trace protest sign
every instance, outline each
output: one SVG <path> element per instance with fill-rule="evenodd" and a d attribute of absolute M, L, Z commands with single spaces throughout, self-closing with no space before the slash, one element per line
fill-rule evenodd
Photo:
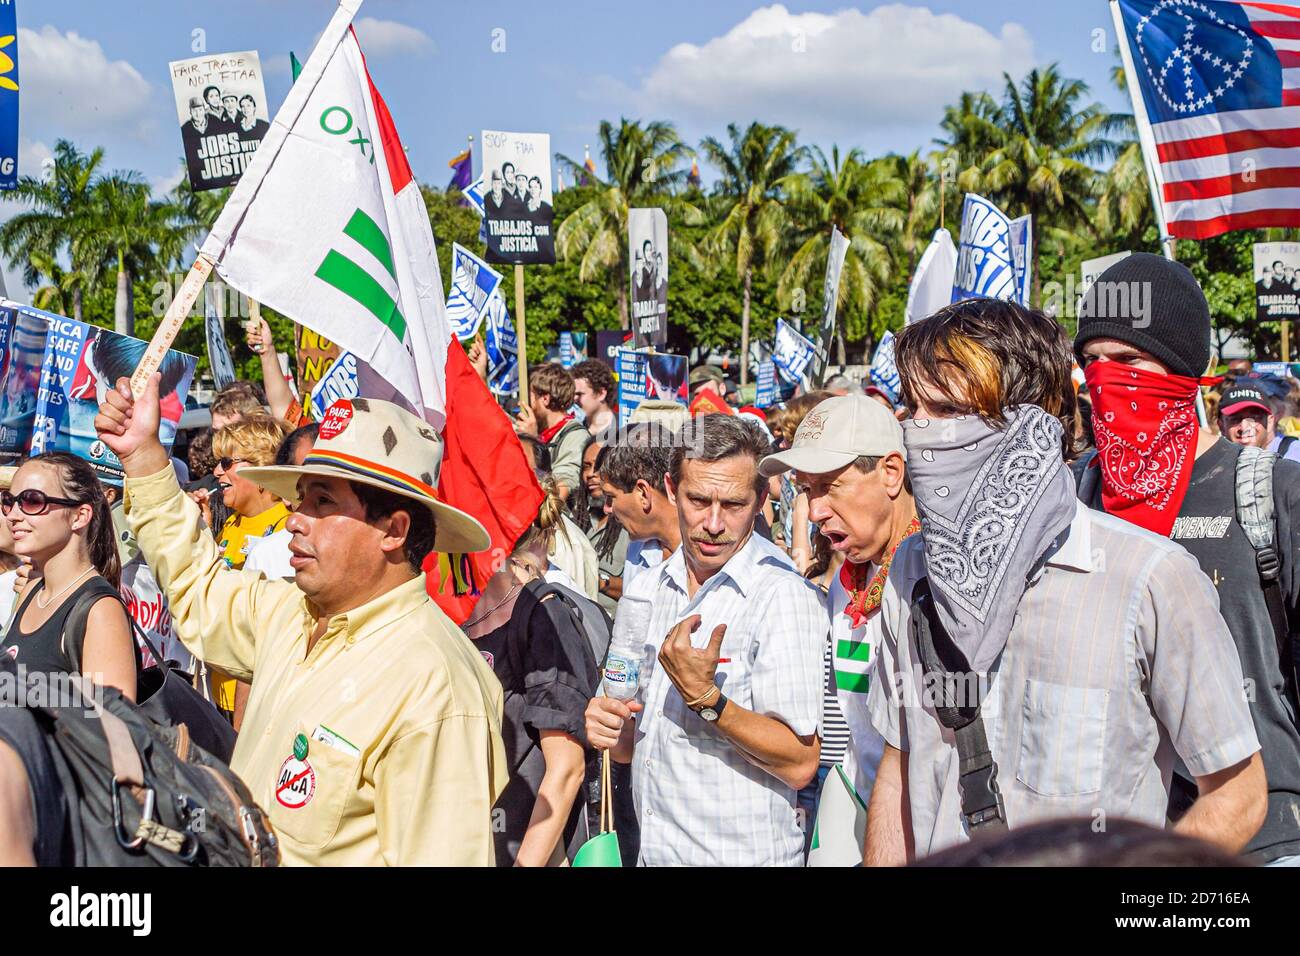
<path fill-rule="evenodd" d="M 799 333 L 795 328 L 783 319 L 777 319 L 776 329 L 772 359 L 781 377 L 792 384 L 805 383 L 808 370 L 815 357 L 816 349 L 812 342 Z"/>
<path fill-rule="evenodd" d="M 555 262 L 549 134 L 508 132 L 484 130 L 482 134 L 485 187 L 483 200 L 487 238 L 487 261 L 495 263 L 551 264 Z"/>
<path fill-rule="evenodd" d="M 270 116 L 257 51 L 245 51 L 174 61 L 169 64 L 190 186 L 196 191 L 234 186 L 253 159 L 269 127 Z"/>
<path fill-rule="evenodd" d="M 486 311 L 485 321 L 486 329 L 485 344 L 488 360 L 488 382 L 490 390 L 498 396 L 515 394 L 518 390 L 518 342 L 513 323 L 508 313 L 503 295 L 499 289 L 489 301 Z"/>
<path fill-rule="evenodd" d="M 631 331 L 615 330 L 599 331 L 595 333 L 596 345 L 595 358 L 605 363 L 612 369 L 617 370 L 616 354 L 618 349 L 631 346 L 633 335 Z"/>
<path fill-rule="evenodd" d="M 19 122 L 19 57 L 16 22 L 16 3 L 11 1 L 0 4 L 0 190 L 12 190 L 17 187 L 18 173 Z"/>
<path fill-rule="evenodd" d="M 760 408 L 767 408 L 777 403 L 776 372 L 776 368 L 774 363 L 770 358 L 759 364 L 757 370 L 757 385 L 755 399 L 755 405 Z"/>
<path fill-rule="evenodd" d="M 820 387 L 824 379 L 826 367 L 829 360 L 829 351 L 834 335 L 838 293 L 842 268 L 850 243 L 846 237 L 833 226 L 828 254 L 827 267 L 823 283 L 822 316 L 820 331 L 820 354 L 816 357 L 813 381 L 816 387 Z"/>
<path fill-rule="evenodd" d="M 223 318 L 218 307 L 219 296 L 210 282 L 205 288 L 205 332 L 209 364 L 215 386 L 219 390 L 235 381 L 236 374 L 226 338 Z"/>
<path fill-rule="evenodd" d="M 560 364 L 566 369 L 570 369 L 576 364 L 573 337 L 573 333 L 565 331 L 559 334 L 559 344 L 558 342 Z"/>
<path fill-rule="evenodd" d="M 1033 265 L 1030 259 L 1030 250 L 1032 246 L 1032 216 L 1026 215 L 1010 221 L 1010 239 L 1013 268 L 1016 279 L 1016 294 L 1013 298 L 1021 305 L 1028 306 L 1033 280 L 1032 271 Z"/>
<path fill-rule="evenodd" d="M 311 395 L 319 383 L 336 361 L 342 351 L 337 344 L 304 325 L 296 325 L 295 346 L 297 361 L 298 395 Z"/>
<path fill-rule="evenodd" d="M 628 223 L 631 323 L 636 347 L 665 345 L 667 338 L 668 240 L 668 224 L 665 212 L 658 208 L 633 208 L 628 210 Z"/>
<path fill-rule="evenodd" d="M 488 301 L 497 291 L 502 281 L 502 276 L 483 260 L 455 242 L 452 249 L 452 283 L 446 302 L 447 315 L 454 335 L 462 341 L 473 338 L 477 333 L 486 310 Z"/>
<path fill-rule="evenodd" d="M 41 368 L 50 324 L 45 313 L 23 307 L 16 310 L 6 309 L 10 316 L 3 379 L 0 383 L 0 457 L 9 460 L 27 455 L 31 448 L 33 428 L 41 379 Z"/>
<path fill-rule="evenodd" d="M 617 351 L 617 370 L 619 390 L 619 427 L 625 426 L 632 413 L 643 400 L 674 401 L 685 406 L 688 400 L 687 363 L 685 356 L 636 351 L 620 347 Z"/>
<path fill-rule="evenodd" d="M 46 313 L 49 327 L 41 366 L 31 445 L 32 455 L 53 451 L 67 451 L 86 460 L 101 478 L 122 480 L 121 461 L 98 438 L 93 422 L 100 405 L 119 378 L 131 376 L 148 345 L 144 341 L 70 319 Z M 196 364 L 195 357 L 173 350 L 167 352 L 159 368 L 161 405 L 160 440 L 168 449 L 173 441 Z"/>
<path fill-rule="evenodd" d="M 483 202 L 484 186 L 484 177 L 481 175 L 462 191 L 462 195 L 472 208 L 474 208 L 480 216 L 485 216 L 485 210 Z"/>
<path fill-rule="evenodd" d="M 967 193 L 963 208 L 961 238 L 958 251 L 957 264 L 950 302 L 956 302 L 969 298 L 992 298 L 1010 300 L 1018 298 L 1019 290 L 1013 254 L 1011 221 L 993 204 L 977 194 Z"/>
<path fill-rule="evenodd" d="M 1100 275 L 1112 266 L 1132 254 L 1128 250 L 1113 254 L 1086 260 L 1081 263 L 1081 282 L 1079 294 L 1080 299 L 1085 295 Z"/>
<path fill-rule="evenodd" d="M 893 404 L 898 405 L 901 392 L 901 381 L 894 359 L 894 336 L 892 331 L 886 331 L 882 337 L 875 353 L 870 370 L 870 384 L 880 389 Z"/>
<path fill-rule="evenodd" d="M 359 394 L 357 358 L 351 353 L 344 351 L 337 358 L 328 371 L 319 381 L 310 395 L 310 405 L 312 414 L 316 421 L 323 420 L 326 410 L 335 400 L 356 398 Z"/>
<path fill-rule="evenodd" d="M 1257 321 L 1300 320 L 1300 244 L 1277 242 L 1253 244 L 1253 256 L 1256 310 Z"/>

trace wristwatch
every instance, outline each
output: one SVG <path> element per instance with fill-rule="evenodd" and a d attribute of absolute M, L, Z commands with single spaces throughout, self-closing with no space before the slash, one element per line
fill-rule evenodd
<path fill-rule="evenodd" d="M 719 691 L 717 699 L 713 704 L 702 706 L 694 711 L 705 721 L 709 723 L 714 723 L 719 719 L 728 701 L 728 699 Z"/>

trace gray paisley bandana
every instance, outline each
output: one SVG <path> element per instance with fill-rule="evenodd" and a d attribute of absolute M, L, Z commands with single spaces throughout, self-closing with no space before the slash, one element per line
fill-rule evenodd
<path fill-rule="evenodd" d="M 986 674 L 1005 646 L 1028 576 L 1056 537 L 1068 527 L 1075 513 L 1075 486 L 1061 456 L 1062 423 L 1037 406 L 1024 405 L 1005 410 L 1006 426 L 999 429 L 972 415 L 953 419 L 911 420 L 903 423 L 908 469 L 921 522 L 926 564 L 938 613 L 949 634 L 975 671 Z"/>

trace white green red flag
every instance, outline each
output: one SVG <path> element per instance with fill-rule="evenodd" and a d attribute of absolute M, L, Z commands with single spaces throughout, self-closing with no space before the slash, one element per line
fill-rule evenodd
<path fill-rule="evenodd" d="M 443 500 L 479 518 L 492 536 L 493 549 L 482 555 L 446 558 L 430 574 L 430 592 L 457 624 L 465 619 L 490 571 L 492 553 L 509 552 L 520 534 L 535 518 L 542 494 L 509 422 L 451 334 L 430 221 L 391 115 L 369 75 L 351 22 L 362 0 L 342 0 L 264 138 L 256 158 L 237 185 L 201 250 L 228 284 L 334 342 L 357 358 L 360 395 L 405 403 L 441 432 L 445 447 L 438 491 Z"/>

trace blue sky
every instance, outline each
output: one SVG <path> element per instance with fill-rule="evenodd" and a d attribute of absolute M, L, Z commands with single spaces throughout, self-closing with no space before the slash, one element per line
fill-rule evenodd
<path fill-rule="evenodd" d="M 767 5 L 731 0 L 667 0 L 638 4 L 606 0 L 503 0 L 491 3 L 432 0 L 366 0 L 359 13 L 358 32 L 376 84 L 388 102 L 418 178 L 443 186 L 448 178 L 447 160 L 483 128 L 551 132 L 553 150 L 581 160 L 584 144 L 595 146 L 598 122 L 620 116 L 671 119 L 690 144 L 707 134 L 723 136 L 727 120 L 780 122 L 798 129 L 805 142 L 863 148 L 869 154 L 928 147 L 945 106 L 966 89 L 995 88 L 1004 69 L 1019 77 L 1030 67 L 1058 61 L 1066 75 L 1087 80 L 1096 100 L 1127 112 L 1127 100 L 1108 83 L 1115 41 L 1105 0 L 936 0 L 930 3 L 789 2 Z M 288 50 L 304 59 L 335 7 L 331 0 L 18 0 L 21 101 L 21 171 L 35 173 L 58 137 L 105 147 L 108 167 L 137 169 L 159 188 L 178 180 L 181 148 L 167 62 L 191 56 L 192 30 L 205 30 L 207 53 L 257 49 L 265 69 L 269 102 L 277 108 L 289 86 Z"/>

